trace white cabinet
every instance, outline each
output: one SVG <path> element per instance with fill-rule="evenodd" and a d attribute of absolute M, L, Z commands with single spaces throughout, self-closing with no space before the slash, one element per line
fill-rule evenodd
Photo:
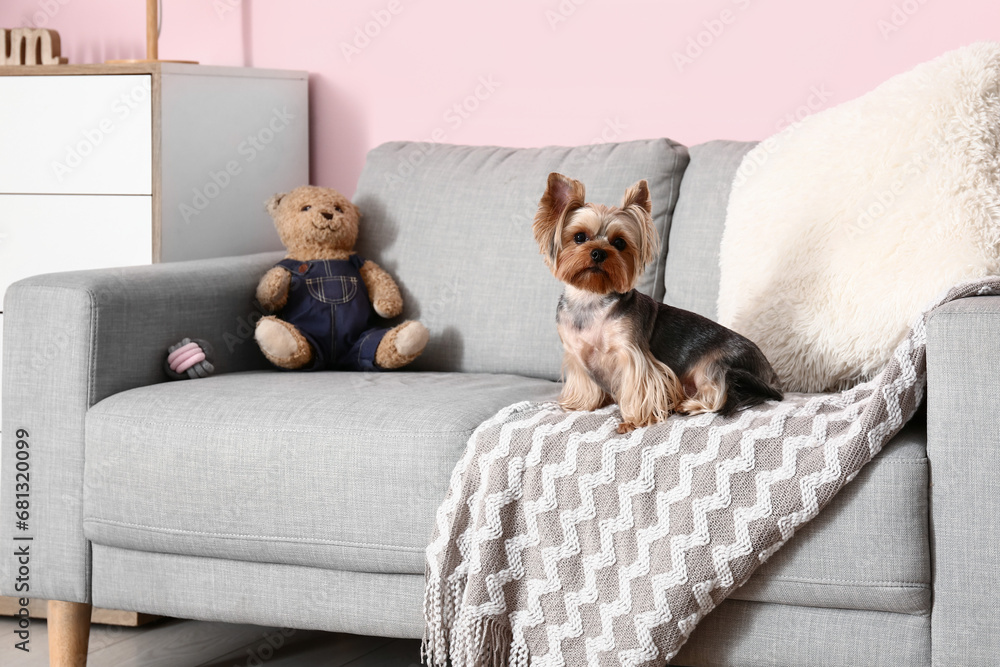
<path fill-rule="evenodd" d="M 123 66 L 90 65 L 70 66 L 0 67 L 0 295 L 12 282 L 40 273 L 236 255 L 280 249 L 281 244 L 263 204 L 272 194 L 308 183 L 308 74 L 304 72 L 155 63 Z"/>
<path fill-rule="evenodd" d="M 0 246 L 2 253 L 0 264 L 0 285 L 6 286 L 24 277 L 40 273 L 143 264 L 149 264 L 152 239 L 151 216 L 151 197 L 147 196 L 0 194 Z"/>
<path fill-rule="evenodd" d="M 151 74 L 115 76 L 0 76 L 0 193 L 23 193 L 152 194 L 152 133 Z"/>

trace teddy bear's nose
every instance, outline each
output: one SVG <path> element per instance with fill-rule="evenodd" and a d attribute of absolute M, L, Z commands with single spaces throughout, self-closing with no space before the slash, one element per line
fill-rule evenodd
<path fill-rule="evenodd" d="M 332 216 L 333 217 L 331 213 L 323 212 L 321 214 L 325 220 L 332 220 Z"/>

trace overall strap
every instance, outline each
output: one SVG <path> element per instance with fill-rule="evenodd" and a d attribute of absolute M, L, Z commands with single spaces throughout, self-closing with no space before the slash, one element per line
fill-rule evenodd
<path fill-rule="evenodd" d="M 290 271 L 291 273 L 296 274 L 298 273 L 298 267 L 302 264 L 308 262 L 303 262 L 299 260 L 291 259 L 285 259 L 278 262 L 275 266 L 284 268 Z"/>

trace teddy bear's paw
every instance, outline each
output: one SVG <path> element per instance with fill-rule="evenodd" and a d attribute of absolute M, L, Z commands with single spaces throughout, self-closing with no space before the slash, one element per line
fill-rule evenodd
<path fill-rule="evenodd" d="M 254 336 L 260 348 L 267 359 L 277 366 L 288 369 L 298 369 L 308 364 L 312 359 L 312 352 L 307 340 L 294 326 L 273 316 L 267 316 L 258 321 L 255 329 Z"/>
<path fill-rule="evenodd" d="M 256 292 L 257 301 L 266 312 L 275 312 L 284 307 L 287 302 L 290 286 L 291 275 L 289 271 L 280 267 L 274 267 L 265 274 L 259 283 Z"/>
<path fill-rule="evenodd" d="M 398 295 L 391 298 L 388 297 L 376 299 L 373 303 L 373 308 L 378 315 L 386 320 L 398 316 L 402 311 L 402 300 Z"/>
<path fill-rule="evenodd" d="M 377 366 L 386 369 L 398 368 L 413 361 L 423 350 L 428 342 L 429 334 L 425 326 L 415 321 L 408 321 L 390 330 L 383 338 L 377 349 L 375 360 Z"/>
<path fill-rule="evenodd" d="M 429 339 L 429 333 L 425 326 L 421 323 L 416 321 L 412 321 L 403 324 L 397 335 L 395 343 L 396 351 L 401 355 L 405 357 L 414 357 L 424 350 Z"/>

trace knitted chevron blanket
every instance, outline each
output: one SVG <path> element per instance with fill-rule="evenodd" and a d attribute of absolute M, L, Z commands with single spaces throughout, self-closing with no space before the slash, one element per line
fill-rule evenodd
<path fill-rule="evenodd" d="M 554 403 L 520 403 L 507 407 L 477 428 L 453 473 L 446 498 L 438 510 L 433 538 L 426 551 L 424 661 L 433 666 L 662 665 L 675 655 L 700 620 L 730 594 L 832 499 L 913 415 L 923 395 L 925 382 L 926 314 L 917 319 L 883 371 L 872 380 L 835 394 L 797 394 L 724 418 L 716 414 L 671 417 L 664 422 L 623 435 L 615 433 L 620 416 L 615 405 L 593 412 L 564 412 Z M 1000 293 L 1000 277 L 956 286 L 934 305 L 969 296 Z"/>

